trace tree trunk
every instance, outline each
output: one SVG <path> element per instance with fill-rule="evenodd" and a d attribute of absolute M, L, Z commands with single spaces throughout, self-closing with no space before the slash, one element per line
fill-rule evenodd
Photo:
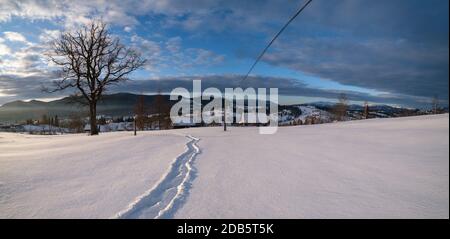
<path fill-rule="evenodd" d="M 223 99 L 222 109 L 223 113 L 222 111 L 223 128 L 224 131 L 227 131 L 226 119 L 226 115 L 225 102 L 225 96 Z"/>
<path fill-rule="evenodd" d="M 134 136 L 138 135 L 137 134 L 137 128 L 136 121 L 136 117 L 134 117 Z"/>
<path fill-rule="evenodd" d="M 90 105 L 90 135 L 98 135 L 97 123 L 96 120 L 96 102 L 91 102 Z"/>

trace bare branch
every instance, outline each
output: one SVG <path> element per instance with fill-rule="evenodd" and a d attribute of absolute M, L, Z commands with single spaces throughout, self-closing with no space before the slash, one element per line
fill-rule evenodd
<path fill-rule="evenodd" d="M 126 80 L 128 75 L 144 65 L 145 61 L 138 52 L 121 44 L 119 38 L 114 38 L 109 34 L 106 24 L 100 21 L 92 21 L 91 23 L 73 32 L 68 32 L 64 33 L 56 40 L 52 44 L 52 52 L 47 55 L 49 60 L 54 64 L 60 67 L 61 78 L 53 83 L 53 88 L 47 92 L 52 92 L 64 90 L 70 88 L 76 88 L 91 106 L 91 118 L 95 116 L 96 104 L 109 85 L 115 84 Z"/>

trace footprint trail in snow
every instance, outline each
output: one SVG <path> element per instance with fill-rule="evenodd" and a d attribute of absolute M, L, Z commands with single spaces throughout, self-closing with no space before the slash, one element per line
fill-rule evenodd
<path fill-rule="evenodd" d="M 194 177 L 194 170 L 192 165 L 196 155 L 200 153 L 200 148 L 195 144 L 200 140 L 191 136 L 185 136 L 191 140 L 186 145 L 186 151 L 175 159 L 166 175 L 151 189 L 138 198 L 123 211 L 117 214 L 114 218 L 121 218 L 125 219 L 130 218 L 152 218 L 156 219 L 161 218 L 171 218 L 176 211 L 182 204 L 186 198 L 188 193 L 188 190 Z"/>

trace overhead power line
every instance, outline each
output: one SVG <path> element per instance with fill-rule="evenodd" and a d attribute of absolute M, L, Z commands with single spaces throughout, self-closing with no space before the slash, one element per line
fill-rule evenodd
<path fill-rule="evenodd" d="M 307 0 L 307 1 L 284 25 L 280 30 L 273 38 L 260 54 L 249 70 L 245 76 L 240 82 L 241 85 L 244 80 L 246 80 L 249 75 L 253 69 L 268 49 L 279 36 L 295 18 L 313 1 L 311 0 Z M 222 117 L 223 121 L 224 131 L 227 131 L 226 125 L 226 121 L 225 123 L 226 118 L 225 113 L 226 115 L 225 106 L 225 97 L 223 103 L 222 107 L 223 113 Z"/>
<path fill-rule="evenodd" d="M 285 24 L 280 30 L 272 39 L 269 43 L 260 54 L 249 70 L 245 76 L 241 81 L 241 83 L 248 78 L 249 75 L 268 49 L 279 36 L 287 27 L 308 5 L 312 2 L 312 0 L 308 0 Z"/>

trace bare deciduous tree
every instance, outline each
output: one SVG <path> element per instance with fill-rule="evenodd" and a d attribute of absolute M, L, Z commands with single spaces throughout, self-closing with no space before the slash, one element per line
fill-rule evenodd
<path fill-rule="evenodd" d="M 159 90 L 158 93 L 155 95 L 152 107 L 156 115 L 157 124 L 159 129 L 166 129 L 170 127 L 170 118 L 169 120 L 170 107 L 166 101 L 166 100 Z"/>
<path fill-rule="evenodd" d="M 94 135 L 98 134 L 96 119 L 97 103 L 108 86 L 126 80 L 127 75 L 139 68 L 145 63 L 140 54 L 132 49 L 121 44 L 119 39 L 113 37 L 108 31 L 105 23 L 98 21 L 92 21 L 91 23 L 73 32 L 67 32 L 62 34 L 52 45 L 52 50 L 48 55 L 50 59 L 53 63 L 61 68 L 61 79 L 54 82 L 54 88 L 48 91 L 52 92 L 64 90 L 68 88 L 75 88 L 84 98 L 89 107 L 90 119 L 90 134 Z"/>
<path fill-rule="evenodd" d="M 433 114 L 437 114 L 439 110 L 439 100 L 437 95 L 435 95 L 432 100 L 432 112 Z"/>
<path fill-rule="evenodd" d="M 364 111 L 363 113 L 364 119 L 368 119 L 369 115 L 369 105 L 367 101 L 365 101 L 364 106 Z"/>
<path fill-rule="evenodd" d="M 336 119 L 340 121 L 344 120 L 347 113 L 348 104 L 348 100 L 347 96 L 343 93 L 342 92 L 339 96 L 338 101 L 334 108 L 334 113 L 336 117 Z"/>
<path fill-rule="evenodd" d="M 73 113 L 69 115 L 69 117 L 68 128 L 74 133 L 79 133 L 83 132 L 83 120 L 80 114 L 76 113 Z"/>
<path fill-rule="evenodd" d="M 144 95 L 140 95 L 134 107 L 135 118 L 135 122 L 137 129 L 142 130 L 144 130 L 147 119 L 146 109 L 145 102 L 145 97 Z"/>

